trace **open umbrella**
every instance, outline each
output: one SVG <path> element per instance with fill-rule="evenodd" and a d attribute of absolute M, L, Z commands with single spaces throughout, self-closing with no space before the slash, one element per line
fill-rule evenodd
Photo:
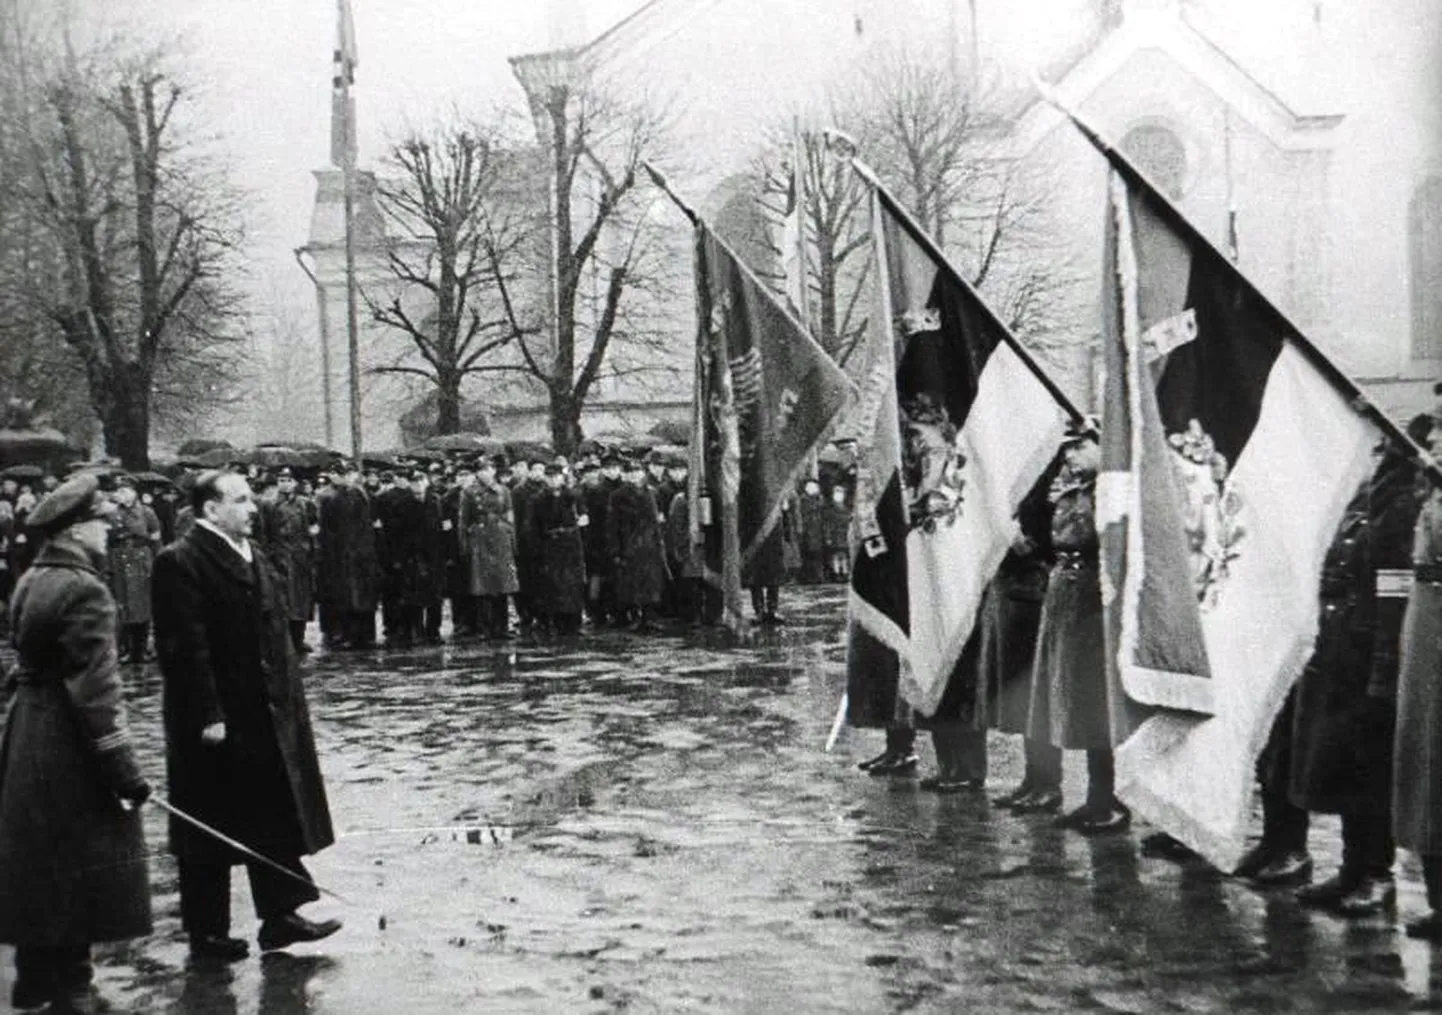
<path fill-rule="evenodd" d="M 34 465 L 22 464 L 10 466 L 0 471 L 0 478 L 11 479 L 21 481 L 39 480 L 46 474 L 44 469 Z"/>
<path fill-rule="evenodd" d="M 652 436 L 616 431 L 610 431 L 598 434 L 593 438 L 597 443 L 606 448 L 630 451 L 647 450 L 665 442 Z"/>
<path fill-rule="evenodd" d="M 425 441 L 424 447 L 435 450 L 454 452 L 489 452 L 503 448 L 503 442 L 475 433 L 456 433 L 434 436 Z"/>
<path fill-rule="evenodd" d="M 205 468 L 222 468 L 234 462 L 244 462 L 246 458 L 246 453 L 228 446 L 215 448 L 194 456 L 193 460 L 195 464 Z"/>
<path fill-rule="evenodd" d="M 63 433 L 52 428 L 34 429 L 0 429 L 0 463 L 11 463 L 32 464 L 69 452 L 73 453 L 72 445 Z"/>
<path fill-rule="evenodd" d="M 539 459 L 549 461 L 553 456 L 552 450 L 544 443 L 532 440 L 513 440 L 505 443 L 505 453 L 513 460 L 530 460 Z"/>
<path fill-rule="evenodd" d="M 649 435 L 671 445 L 690 445 L 692 425 L 686 421 L 663 420 L 658 422 L 650 428 Z"/>
<path fill-rule="evenodd" d="M 228 441 L 205 438 L 192 438 L 182 443 L 177 450 L 177 459 L 193 459 L 207 452 L 221 448 L 233 448 Z"/>
<path fill-rule="evenodd" d="M 140 486 L 151 486 L 174 485 L 172 480 L 165 476 L 159 473 L 151 471 L 144 471 L 136 473 L 132 473 L 131 478 Z"/>
<path fill-rule="evenodd" d="M 446 454 L 442 451 L 424 447 L 414 447 L 401 452 L 401 456 L 415 461 L 442 462 L 446 460 Z"/>

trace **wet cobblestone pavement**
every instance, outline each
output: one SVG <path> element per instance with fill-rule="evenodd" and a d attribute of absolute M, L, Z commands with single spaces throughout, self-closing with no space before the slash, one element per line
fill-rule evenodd
<path fill-rule="evenodd" d="M 310 657 L 307 675 L 322 762 L 341 841 L 310 864 L 316 878 L 351 901 L 315 907 L 347 920 L 341 933 L 322 944 L 227 967 L 189 963 L 179 924 L 174 864 L 163 851 L 163 814 L 148 809 L 157 930 L 147 940 L 100 949 L 99 986 L 118 1011 L 204 1015 L 507 1012 L 1116 1012 L 1125 1013 L 1442 1011 L 1442 953 L 1403 937 L 1399 922 L 1382 917 L 1351 923 L 1301 910 L 1284 889 L 1263 895 L 1204 866 L 1139 858 L 1141 830 L 1093 841 L 1051 828 L 1048 819 L 992 811 L 983 796 L 935 798 L 908 780 L 870 780 L 854 764 L 878 749 L 878 735 L 848 730 L 832 755 L 821 751 L 844 679 L 843 589 L 783 590 L 789 625 L 743 649 L 727 649 L 717 632 L 685 631 L 649 638 L 603 632 L 576 639 Z M 160 785 L 158 674 L 130 672 L 133 714 L 149 774 Z M 1016 743 L 993 737 L 990 791 L 1014 785 L 1021 765 Z M 1311 834 L 1321 874 L 1331 873 L 1339 852 L 1335 821 L 1324 819 Z M 1414 865 L 1404 859 L 1398 908 L 1409 915 L 1426 908 Z M 235 932 L 252 938 L 256 929 L 243 876 L 236 875 Z M 1068 758 L 1068 798 L 1080 797 L 1080 758 Z M 8 995 L 11 957 L 3 952 L 0 985 Z"/>

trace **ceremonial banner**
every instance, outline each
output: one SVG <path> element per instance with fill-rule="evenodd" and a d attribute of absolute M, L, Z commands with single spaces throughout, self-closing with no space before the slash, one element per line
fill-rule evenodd
<path fill-rule="evenodd" d="M 1119 154 L 1101 145 L 1112 164 L 1104 318 L 1108 381 L 1107 451 L 1098 499 L 1098 528 L 1103 534 L 1108 647 L 1130 697 L 1159 708 L 1117 752 L 1118 795 L 1138 814 L 1224 868 L 1234 867 L 1243 850 L 1251 808 L 1254 764 L 1286 695 L 1310 653 L 1316 635 L 1321 564 L 1345 506 L 1367 475 L 1380 430 L 1354 408 L 1344 380 L 1215 248 L 1204 241 Z"/>
<path fill-rule="evenodd" d="M 696 229 L 696 273 L 698 317 L 694 419 L 699 423 L 692 441 L 693 475 L 719 499 L 721 539 L 709 542 L 705 577 L 723 591 L 729 623 L 741 626 L 740 573 L 762 549 L 813 450 L 853 395 L 853 384 L 824 351 L 719 237 L 698 221 Z M 705 520 L 693 513 L 693 533 Z"/>
<path fill-rule="evenodd" d="M 1017 532 L 1014 513 L 1056 455 L 1070 412 L 1054 388 L 969 286 L 944 264 L 891 197 L 873 185 L 872 206 L 876 296 L 870 345 L 864 350 L 862 448 L 855 513 L 857 543 L 851 590 L 852 616 L 866 633 L 898 654 L 901 696 L 922 714 L 933 714 L 972 630 L 979 602 Z"/>
<path fill-rule="evenodd" d="M 331 163 L 337 167 L 354 166 L 357 154 L 355 103 L 348 90 L 354 83 L 354 71 L 358 61 L 353 17 L 348 0 L 337 0 L 337 42 L 333 54 L 333 83 L 331 134 Z"/>

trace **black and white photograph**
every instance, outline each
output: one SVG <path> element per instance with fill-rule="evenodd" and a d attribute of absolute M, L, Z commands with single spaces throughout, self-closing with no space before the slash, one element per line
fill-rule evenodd
<path fill-rule="evenodd" d="M 1419 0 L 0 0 L 0 1011 L 52 1015 L 778 1015 L 1260 1015 L 1442 1011 L 1442 2 Z"/>

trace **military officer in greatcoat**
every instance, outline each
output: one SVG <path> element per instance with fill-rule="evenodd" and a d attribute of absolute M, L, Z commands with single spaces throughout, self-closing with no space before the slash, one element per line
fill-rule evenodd
<path fill-rule="evenodd" d="M 515 557 L 515 524 L 510 492 L 497 478 L 498 461 L 483 459 L 479 462 L 475 483 L 461 495 L 459 507 L 460 544 L 466 571 L 468 592 L 479 600 L 480 632 L 488 637 L 502 640 L 511 638 L 509 626 L 509 601 L 519 589 Z"/>
<path fill-rule="evenodd" d="M 282 468 L 276 478 L 276 498 L 262 510 L 259 521 L 258 539 L 281 579 L 286 601 L 290 634 L 297 653 L 303 655 L 310 652 L 305 640 L 306 627 L 314 612 L 315 590 L 315 547 L 319 529 L 315 507 L 311 502 L 299 496 L 294 476 L 290 468 Z"/>
<path fill-rule="evenodd" d="M 116 657 L 116 608 L 101 571 L 109 530 L 105 515 L 111 509 L 92 474 L 70 479 L 38 503 L 30 518 L 30 530 L 45 545 L 13 594 L 11 616 L 18 666 L 8 679 L 13 694 L 0 743 L 0 940 L 15 945 L 16 975 L 10 1000 L 17 1009 L 86 1013 L 103 1009 L 92 988 L 91 943 L 141 937 L 152 929 L 146 845 L 137 807 L 151 792 L 137 764 L 131 742 Z"/>
<path fill-rule="evenodd" d="M 611 496 L 621 485 L 621 457 L 612 451 L 601 455 L 599 470 L 581 486 L 586 522 L 583 533 L 588 581 L 587 600 L 593 623 L 619 622 L 614 603 L 614 567 L 608 543 L 608 512 Z"/>
<path fill-rule="evenodd" d="M 130 476 L 120 476 L 113 496 L 117 509 L 111 516 L 108 557 L 111 589 L 117 606 L 122 660 L 138 664 L 147 659 L 151 617 L 150 586 L 154 556 L 160 549 L 161 531 L 160 522 L 154 511 L 139 501 L 134 481 Z"/>
<path fill-rule="evenodd" d="M 376 544 L 377 534 L 371 498 L 362 486 L 360 470 L 352 463 L 341 463 L 333 471 L 330 491 L 318 499 L 320 578 L 321 602 L 334 612 L 333 631 L 329 634 L 333 647 L 372 648 L 375 643 L 375 612 L 379 595 L 379 567 Z"/>
<path fill-rule="evenodd" d="M 545 463 L 538 459 L 524 464 L 524 475 L 518 472 L 516 481 L 511 487 L 512 507 L 515 518 L 516 534 L 516 559 L 519 588 L 516 598 L 517 612 L 522 630 L 529 629 L 539 612 L 534 604 L 533 579 L 538 569 L 537 548 L 534 538 L 534 527 L 530 522 L 529 513 L 534 501 L 546 491 Z"/>

